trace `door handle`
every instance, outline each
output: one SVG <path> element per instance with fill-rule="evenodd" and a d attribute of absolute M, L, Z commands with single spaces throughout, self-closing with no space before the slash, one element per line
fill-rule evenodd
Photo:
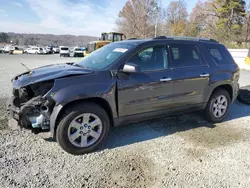
<path fill-rule="evenodd" d="M 200 77 L 209 77 L 210 75 L 205 73 L 203 74 L 201 74 Z"/>
<path fill-rule="evenodd" d="M 170 78 L 163 78 L 159 80 L 162 82 L 167 82 L 173 80 Z"/>

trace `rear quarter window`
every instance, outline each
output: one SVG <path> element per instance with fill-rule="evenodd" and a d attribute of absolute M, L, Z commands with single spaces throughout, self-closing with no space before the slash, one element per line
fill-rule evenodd
<path fill-rule="evenodd" d="M 208 44 L 206 45 L 205 45 L 209 52 L 212 57 L 217 64 L 220 65 L 229 64 L 233 64 L 234 62 L 234 61 L 231 55 L 227 49 L 226 50 L 225 46 L 216 44 L 217 45 L 213 44 Z"/>

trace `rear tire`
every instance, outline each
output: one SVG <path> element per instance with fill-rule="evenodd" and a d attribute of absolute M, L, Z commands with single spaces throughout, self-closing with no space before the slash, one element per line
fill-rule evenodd
<path fill-rule="evenodd" d="M 205 116 L 208 121 L 214 123 L 219 123 L 223 121 L 226 117 L 228 114 L 229 108 L 231 103 L 231 99 L 229 94 L 226 90 L 220 89 L 219 89 L 215 91 L 210 98 L 205 110 Z"/>
<path fill-rule="evenodd" d="M 61 119 L 58 126 L 56 133 L 56 138 L 59 144 L 65 151 L 74 155 L 80 155 L 95 151 L 96 149 L 100 147 L 107 137 L 109 132 L 110 126 L 110 122 L 109 117 L 104 109 L 98 105 L 94 103 L 82 103 L 78 105 L 73 106 L 66 110 Z M 94 125 L 93 122 L 98 122 Z M 73 137 L 75 134 L 77 138 Z"/>

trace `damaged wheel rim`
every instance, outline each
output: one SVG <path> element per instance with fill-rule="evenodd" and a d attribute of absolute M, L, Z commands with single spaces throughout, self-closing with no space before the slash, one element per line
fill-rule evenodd
<path fill-rule="evenodd" d="M 213 113 L 216 118 L 220 118 L 224 116 L 227 110 L 228 106 L 228 101 L 226 97 L 222 95 L 218 97 L 217 97 L 214 102 L 213 105 Z"/>
<path fill-rule="evenodd" d="M 77 147 L 84 148 L 88 147 L 94 144 L 98 140 L 101 135 L 102 131 L 102 123 L 99 117 L 93 114 L 89 113 L 85 113 L 81 115 L 80 115 L 74 119 L 73 120 L 70 124 L 68 128 L 68 136 L 69 140 L 73 145 Z"/>

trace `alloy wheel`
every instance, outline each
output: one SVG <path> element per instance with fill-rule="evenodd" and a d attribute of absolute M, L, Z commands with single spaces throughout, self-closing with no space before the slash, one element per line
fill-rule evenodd
<path fill-rule="evenodd" d="M 214 100 L 213 107 L 213 114 L 216 118 L 220 118 L 224 116 L 227 110 L 228 106 L 228 102 L 227 98 L 223 95 L 222 95 L 218 97 Z"/>
<path fill-rule="evenodd" d="M 68 128 L 68 136 L 69 140 L 73 145 L 77 147 L 84 148 L 88 147 L 92 145 L 98 140 L 101 135 L 102 131 L 102 123 L 99 117 L 94 114 L 90 113 L 85 113 L 73 119 Z"/>

